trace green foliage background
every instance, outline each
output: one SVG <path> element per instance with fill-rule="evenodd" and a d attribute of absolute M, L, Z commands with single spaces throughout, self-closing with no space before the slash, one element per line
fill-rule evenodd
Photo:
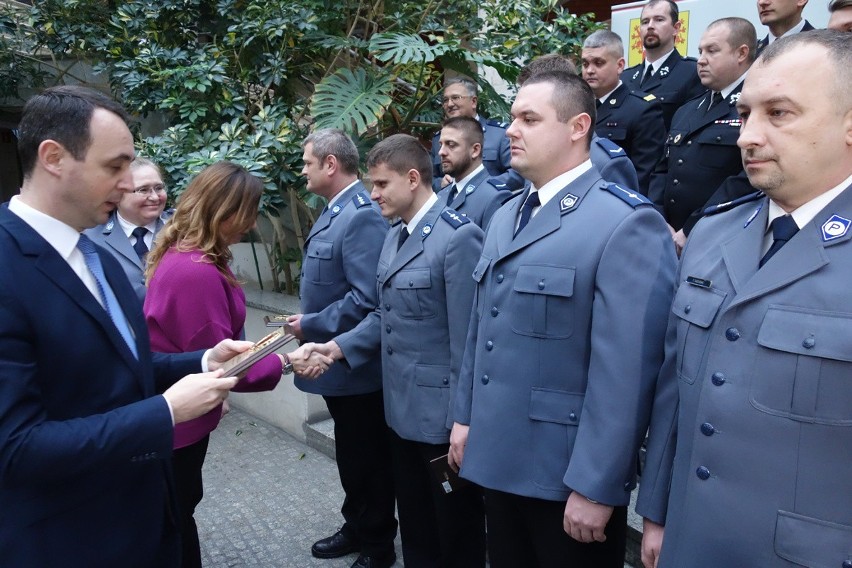
<path fill-rule="evenodd" d="M 569 15 L 555 0 L 427 0 L 421 1 L 235 0 L 41 0 L 33 8 L 5 8 L 0 14 L 0 97 L 18 96 L 23 88 L 77 81 L 74 61 L 88 61 L 107 78 L 113 94 L 137 115 L 162 114 L 168 127 L 158 135 L 139 139 L 140 151 L 164 166 L 173 199 L 177 198 L 191 176 L 210 163 L 225 159 L 239 162 L 266 182 L 261 212 L 272 222 L 273 234 L 266 251 L 285 279 L 275 285 L 292 292 L 295 284 L 287 262 L 298 258 L 304 236 L 321 202 L 304 188 L 301 171 L 301 142 L 312 127 L 339 127 L 349 132 L 364 152 L 383 136 L 405 131 L 426 137 L 437 128 L 441 117 L 439 94 L 446 72 L 470 75 L 481 87 L 480 108 L 488 117 L 507 117 L 510 102 L 477 72 L 487 67 L 511 85 L 523 65 L 537 55 L 555 52 L 576 56 L 583 38 L 595 27 L 590 17 Z"/>

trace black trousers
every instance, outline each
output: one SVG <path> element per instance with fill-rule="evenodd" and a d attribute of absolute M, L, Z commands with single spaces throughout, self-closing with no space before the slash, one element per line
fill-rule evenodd
<path fill-rule="evenodd" d="M 382 391 L 360 395 L 323 396 L 334 421 L 336 460 L 342 487 L 345 495 L 341 510 L 345 522 L 342 530 L 347 536 L 360 543 L 362 553 L 371 556 L 384 556 L 393 552 L 397 526 L 394 511 L 394 492 L 388 436 L 388 428 L 385 422 Z"/>
<path fill-rule="evenodd" d="M 482 495 L 479 487 L 472 484 L 447 494 L 429 468 L 429 460 L 447 454 L 449 444 L 436 445 L 404 440 L 391 430 L 394 480 L 397 492 L 397 500 L 404 564 L 406 568 L 483 568 L 485 564 L 485 531 Z"/>
<path fill-rule="evenodd" d="M 194 444 L 174 450 L 172 460 L 176 495 L 178 506 L 178 517 L 181 536 L 181 568 L 201 568 L 201 557 L 197 526 L 194 517 L 195 508 L 200 502 L 203 496 L 203 488 L 202 469 L 208 448 L 209 434 Z"/>
<path fill-rule="evenodd" d="M 563 529 L 564 501 L 552 501 L 520 496 L 485 488 L 485 505 L 488 527 L 488 549 L 491 568 L 617 568 L 623 568 L 626 542 L 627 507 L 616 507 L 605 530 L 606 542 L 581 543 L 571 538 Z"/>

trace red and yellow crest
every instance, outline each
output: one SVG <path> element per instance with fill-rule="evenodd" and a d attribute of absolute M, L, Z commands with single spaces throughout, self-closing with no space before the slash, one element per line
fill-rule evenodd
<path fill-rule="evenodd" d="M 628 46 L 628 58 L 626 66 L 630 67 L 641 63 L 643 59 L 643 48 L 639 30 L 640 28 L 640 18 L 630 18 L 630 30 Z M 685 54 L 687 51 L 689 24 L 689 11 L 682 11 L 679 16 L 680 28 L 675 39 L 675 46 L 681 54 Z"/>

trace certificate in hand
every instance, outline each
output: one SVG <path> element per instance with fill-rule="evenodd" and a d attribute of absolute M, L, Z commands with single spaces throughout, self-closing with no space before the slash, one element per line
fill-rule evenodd
<path fill-rule="evenodd" d="M 295 339 L 295 337 L 287 332 L 287 327 L 282 327 L 277 330 L 267 335 L 246 351 L 234 357 L 225 363 L 222 367 L 226 376 L 237 376 L 243 373 L 265 356 L 273 352 L 285 344 Z"/>

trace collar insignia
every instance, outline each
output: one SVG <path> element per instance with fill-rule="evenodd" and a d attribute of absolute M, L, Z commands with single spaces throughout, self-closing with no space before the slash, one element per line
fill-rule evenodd
<path fill-rule="evenodd" d="M 660 76 L 663 77 L 667 76 L 669 73 L 669 67 L 667 66 L 663 66 L 659 71 Z"/>
<path fill-rule="evenodd" d="M 465 188 L 465 193 L 468 194 L 472 193 L 476 188 L 472 183 Z"/>
<path fill-rule="evenodd" d="M 431 233 L 432 229 L 432 225 L 430 224 L 425 224 L 421 231 L 421 237 L 425 238 L 426 237 Z"/>
<path fill-rule="evenodd" d="M 333 216 L 339 214 L 339 213 L 341 210 L 341 209 L 340 205 L 335 205 L 331 210 L 332 217 Z"/>
<path fill-rule="evenodd" d="M 115 224 L 113 220 L 110 220 L 106 226 L 105 229 L 108 231 L 112 231 L 113 229 Z"/>
<path fill-rule="evenodd" d="M 844 236 L 847 232 L 852 222 L 848 219 L 839 216 L 835 214 L 821 226 L 822 238 L 824 242 L 828 242 Z"/>
<path fill-rule="evenodd" d="M 564 213 L 575 207 L 576 204 L 579 198 L 572 194 L 566 194 L 560 202 L 560 213 Z"/>

